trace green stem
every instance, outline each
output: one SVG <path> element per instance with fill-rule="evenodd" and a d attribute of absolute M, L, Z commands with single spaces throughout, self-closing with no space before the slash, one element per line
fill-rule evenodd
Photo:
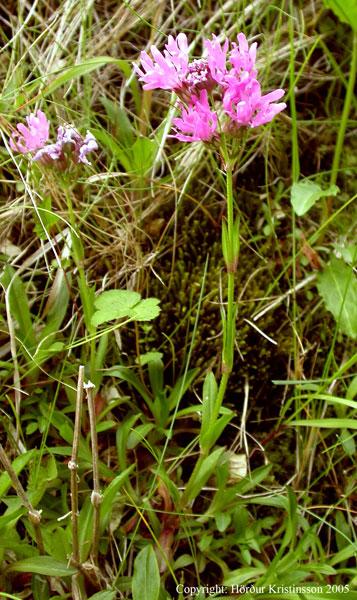
<path fill-rule="evenodd" d="M 95 332 L 95 329 L 91 326 L 90 319 L 92 311 L 92 303 L 89 291 L 86 277 L 82 262 L 83 256 L 82 257 L 83 252 L 81 242 L 78 236 L 76 222 L 70 190 L 66 183 L 64 185 L 69 216 L 69 220 L 71 227 L 71 234 L 73 253 L 73 259 L 78 271 L 80 297 L 83 306 L 84 320 L 90 336 Z M 96 348 L 95 339 L 91 339 L 90 346 L 90 377 L 96 382 Z"/>
<path fill-rule="evenodd" d="M 336 143 L 331 173 L 330 182 L 331 185 L 335 185 L 337 180 L 338 172 L 342 150 L 344 142 L 345 134 L 352 101 L 354 97 L 354 88 L 356 79 L 357 63 L 357 32 L 353 32 L 353 42 L 349 76 L 345 99 L 338 133 Z"/>
<path fill-rule="evenodd" d="M 237 267 L 239 248 L 239 229 L 235 226 L 234 217 L 233 180 L 232 162 L 226 159 L 226 189 L 227 211 L 227 245 L 225 258 L 228 278 L 227 285 L 227 306 L 225 314 L 223 318 L 223 338 L 222 361 L 222 373 L 214 409 L 213 420 L 217 419 L 223 402 L 234 360 L 234 348 L 236 328 L 235 325 L 236 317 L 235 294 L 235 275 Z"/>

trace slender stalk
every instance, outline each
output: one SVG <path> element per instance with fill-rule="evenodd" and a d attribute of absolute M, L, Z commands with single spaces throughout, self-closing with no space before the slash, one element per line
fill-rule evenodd
<path fill-rule="evenodd" d="M 45 554 L 41 530 L 40 528 L 41 518 L 41 511 L 36 510 L 32 505 L 9 459 L 3 447 L 0 442 L 0 460 L 5 470 L 9 476 L 16 493 L 21 500 L 23 505 L 27 510 L 29 519 L 33 526 L 37 545 L 40 554 Z"/>
<path fill-rule="evenodd" d="M 338 133 L 336 143 L 330 179 L 330 184 L 332 185 L 336 184 L 341 155 L 344 141 L 347 124 L 352 102 L 354 98 L 354 88 L 356 79 L 357 65 L 357 32 L 353 32 L 353 42 L 349 76 L 345 99 Z"/>
<path fill-rule="evenodd" d="M 335 185 L 337 180 L 341 157 L 351 105 L 354 100 L 354 89 L 356 80 L 357 66 L 357 32 L 353 32 L 353 39 L 352 52 L 349 75 L 344 104 L 337 136 L 330 178 L 330 186 Z M 323 206 L 321 222 L 323 223 L 328 219 L 332 209 L 332 197 L 330 197 L 325 200 Z M 322 235 L 319 240 L 321 244 L 323 240 L 323 236 Z"/>
<path fill-rule="evenodd" d="M 78 527 L 78 515 L 79 511 L 78 502 L 78 454 L 81 426 L 82 407 L 83 399 L 84 367 L 80 365 L 78 375 L 76 405 L 74 431 L 71 460 L 68 464 L 70 471 L 71 503 L 72 542 L 72 559 L 76 567 L 80 562 L 79 536 Z M 72 588 L 77 587 L 77 575 L 74 575 L 72 579 Z M 74 598 L 76 596 L 73 589 Z"/>
<path fill-rule="evenodd" d="M 90 380 L 84 387 L 86 391 L 88 405 L 90 424 L 92 454 L 93 476 L 93 490 L 91 496 L 91 500 L 94 511 L 94 517 L 92 543 L 92 547 L 91 554 L 94 564 L 97 564 L 98 558 L 98 552 L 100 533 L 99 527 L 100 525 L 100 507 L 102 500 L 102 495 L 100 491 L 99 478 L 98 447 L 95 410 L 93 393 L 94 385 Z"/>
<path fill-rule="evenodd" d="M 234 354 L 235 326 L 235 315 L 234 292 L 235 276 L 238 258 L 235 251 L 234 237 L 236 233 L 234 230 L 234 217 L 232 173 L 232 168 L 229 164 L 226 173 L 227 226 L 228 242 L 228 252 L 227 273 L 228 277 L 227 292 L 227 315 L 226 324 L 227 328 L 225 344 L 223 351 L 222 370 L 229 373 L 232 371 Z"/>
<path fill-rule="evenodd" d="M 234 348 L 236 329 L 235 278 L 239 254 L 239 221 L 235 225 L 234 216 L 233 179 L 233 172 L 232 163 L 226 159 L 226 190 L 227 212 L 227 230 L 226 243 L 227 247 L 223 249 L 226 264 L 227 274 L 227 307 L 223 319 L 223 338 L 222 361 L 222 373 L 214 408 L 213 421 L 217 419 L 225 395 L 230 374 L 233 368 L 234 356 Z"/>
<path fill-rule="evenodd" d="M 92 308 L 90 295 L 88 291 L 88 286 L 83 264 L 83 252 L 80 240 L 77 233 L 77 229 L 71 194 L 69 187 L 65 181 L 64 185 L 70 225 L 72 229 L 71 234 L 73 253 L 73 259 L 78 271 L 80 297 L 82 302 L 84 317 L 84 321 L 90 336 L 91 336 L 95 333 L 95 329 L 91 324 L 90 320 Z M 90 377 L 96 382 L 96 348 L 95 339 L 90 339 L 90 357 L 89 361 L 90 365 Z"/>

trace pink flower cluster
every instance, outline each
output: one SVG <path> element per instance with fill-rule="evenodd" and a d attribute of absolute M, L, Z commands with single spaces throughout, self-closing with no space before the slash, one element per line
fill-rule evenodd
<path fill-rule="evenodd" d="M 217 136 L 219 129 L 232 131 L 241 127 L 256 127 L 269 122 L 287 106 L 284 102 L 277 102 L 284 94 L 284 90 L 278 89 L 262 96 L 260 83 L 257 79 L 256 58 L 257 43 L 253 43 L 250 47 L 244 34 L 240 32 L 237 37 L 238 44 L 234 42 L 230 45 L 227 39 L 222 45 L 215 36 L 204 41 L 205 57 L 189 62 L 187 36 L 181 32 L 176 38 L 170 36 L 162 54 L 155 46 L 151 47 L 151 58 L 146 51 L 141 52 L 141 68 L 135 65 L 135 70 L 144 84 L 143 88 L 149 90 L 158 88 L 174 91 L 181 99 L 181 116 L 174 119 L 175 137 L 182 141 L 208 141 Z M 224 115 L 223 122 L 219 123 L 219 113 Z"/>
<path fill-rule="evenodd" d="M 76 163 L 91 164 L 87 158 L 87 154 L 98 149 L 96 139 L 88 130 L 84 139 L 72 125 L 59 126 L 57 132 L 57 138 L 55 143 L 50 144 L 46 144 L 49 138 L 49 131 L 50 125 L 44 113 L 40 110 L 26 117 L 27 126 L 21 123 L 17 125 L 17 131 L 10 137 L 10 145 L 13 150 L 23 154 L 27 153 L 31 153 L 34 160 L 46 165 L 54 163 L 60 168 L 63 169 L 67 166 L 69 158 Z"/>

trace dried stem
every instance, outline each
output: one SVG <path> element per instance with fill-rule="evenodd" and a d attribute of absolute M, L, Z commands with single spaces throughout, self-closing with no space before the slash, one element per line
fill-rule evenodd
<path fill-rule="evenodd" d="M 70 471 L 71 505 L 72 541 L 72 562 L 77 568 L 80 564 L 80 552 L 79 545 L 78 522 L 79 509 L 78 504 L 78 453 L 80 437 L 83 397 L 84 371 L 84 366 L 79 366 L 76 401 L 74 430 L 72 450 L 71 461 L 67 464 Z M 74 600 L 82 600 L 83 596 L 81 590 L 81 577 L 79 573 L 72 576 L 72 592 Z"/>
<path fill-rule="evenodd" d="M 3 447 L 0 442 L 0 460 L 5 470 L 9 476 L 13 486 L 18 496 L 27 510 L 29 519 L 33 526 L 37 545 L 40 554 L 45 554 L 42 536 L 40 527 L 41 519 L 41 511 L 36 510 L 32 505 L 10 461 L 7 456 Z"/>
<path fill-rule="evenodd" d="M 93 391 L 95 387 L 92 382 L 88 381 L 88 383 L 84 385 L 86 392 L 88 405 L 90 424 L 91 438 L 93 473 L 93 490 L 91 496 L 91 501 L 93 506 L 94 512 L 93 534 L 92 541 L 92 549 L 91 554 L 94 564 L 97 564 L 100 532 L 99 530 L 100 522 L 100 507 L 102 500 L 102 496 L 100 491 L 99 480 L 98 451 L 98 446 L 96 426 L 96 419 L 94 402 Z"/>
<path fill-rule="evenodd" d="M 84 366 L 79 366 L 76 401 L 75 420 L 71 460 L 68 464 L 71 474 L 70 480 L 71 492 L 71 510 L 72 532 L 72 557 L 74 562 L 78 564 L 80 561 L 78 530 L 78 465 L 77 461 L 81 427 L 82 406 L 83 398 Z"/>

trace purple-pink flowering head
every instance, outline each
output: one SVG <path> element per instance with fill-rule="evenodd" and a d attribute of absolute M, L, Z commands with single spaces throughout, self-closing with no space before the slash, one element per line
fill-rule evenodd
<path fill-rule="evenodd" d="M 188 107 L 181 106 L 181 116 L 173 119 L 173 123 L 176 133 L 172 136 L 181 141 L 186 141 L 190 142 L 197 141 L 211 141 L 216 133 L 218 121 L 216 113 L 210 109 L 207 90 L 201 90 L 198 96 L 193 96 Z"/>
<path fill-rule="evenodd" d="M 151 46 L 152 59 L 147 52 L 142 51 L 140 55 L 141 63 L 141 70 L 137 65 L 133 65 L 135 70 L 139 76 L 140 81 L 144 83 L 143 88 L 148 90 L 153 89 L 170 89 L 172 90 L 179 89 L 184 78 L 187 72 L 189 59 L 188 56 L 188 49 L 187 38 L 184 33 L 180 33 L 176 38 L 169 36 L 163 55 L 155 46 Z"/>
<path fill-rule="evenodd" d="M 180 105 L 181 115 L 174 120 L 175 138 L 184 141 L 209 141 L 217 137 L 218 114 L 222 120 L 220 130 L 232 132 L 242 127 L 255 127 L 270 122 L 274 116 L 286 108 L 285 102 L 276 103 L 285 93 L 279 89 L 262 96 L 260 84 L 257 78 L 256 59 L 257 43 L 249 45 L 246 36 L 242 33 L 237 34 L 237 43 L 233 42 L 230 47 L 228 39 L 221 43 L 214 34 L 211 39 L 205 39 L 203 43 L 205 51 L 203 58 L 189 60 L 186 34 L 180 33 L 175 39 L 170 35 L 163 54 L 154 46 L 151 47 L 151 56 L 146 52 L 141 52 L 141 68 L 134 66 L 145 89 L 164 89 L 174 91 L 184 103 Z"/>
<path fill-rule="evenodd" d="M 58 126 L 56 143 L 45 144 L 49 138 L 49 123 L 46 117 L 42 111 L 37 111 L 36 115 L 32 114 L 26 117 L 27 127 L 21 123 L 17 125 L 17 131 L 10 139 L 10 145 L 13 150 L 22 153 L 31 153 L 33 160 L 45 165 L 56 165 L 59 170 L 63 170 L 72 162 L 90 165 L 87 155 L 99 148 L 95 138 L 88 130 L 84 139 L 73 125 Z"/>
<path fill-rule="evenodd" d="M 18 130 L 10 137 L 10 147 L 15 151 L 23 154 L 34 151 L 42 147 L 47 141 L 49 137 L 49 123 L 44 113 L 40 109 L 36 113 L 32 113 L 26 117 L 27 126 L 21 123 L 17 124 L 16 129 Z"/>

